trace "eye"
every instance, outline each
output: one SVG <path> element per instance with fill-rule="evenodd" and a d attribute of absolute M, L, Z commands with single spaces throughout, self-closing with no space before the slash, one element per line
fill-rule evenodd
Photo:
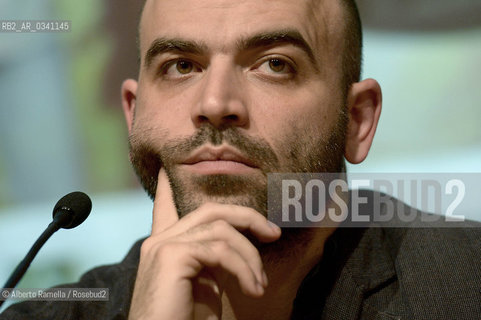
<path fill-rule="evenodd" d="M 277 73 L 283 72 L 287 67 L 288 69 L 286 62 L 282 60 L 278 59 L 271 59 L 267 62 L 269 62 L 269 68 L 273 71 Z"/>
<path fill-rule="evenodd" d="M 168 62 L 163 65 L 160 70 L 161 75 L 167 78 L 180 78 L 191 74 L 195 72 L 200 72 L 203 70 L 198 65 L 191 61 L 183 59 L 176 59 Z"/>
<path fill-rule="evenodd" d="M 295 68 L 293 67 L 291 63 L 283 59 L 277 57 L 273 57 L 265 60 L 259 65 L 257 69 L 259 72 L 273 76 L 279 76 L 286 77 L 293 76 L 296 72 Z"/>
<path fill-rule="evenodd" d="M 190 73 L 193 69 L 193 65 L 192 62 L 187 61 L 183 60 L 181 60 L 176 63 L 175 63 L 177 71 L 182 74 L 186 74 Z"/>

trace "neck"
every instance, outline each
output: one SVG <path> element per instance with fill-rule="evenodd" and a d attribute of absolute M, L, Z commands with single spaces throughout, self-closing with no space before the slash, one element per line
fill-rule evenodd
<path fill-rule="evenodd" d="M 248 319 L 252 320 L 257 319 L 290 319 L 294 300 L 302 281 L 313 267 L 318 263 L 322 256 L 325 242 L 330 235 L 334 232 L 335 228 L 313 228 L 311 229 L 297 229 L 283 230 L 284 236 L 271 247 L 260 250 L 265 270 L 269 280 L 269 284 L 261 298 L 251 298 L 246 296 L 241 292 L 236 279 L 229 279 L 222 298 L 222 319 L 227 320 L 234 319 L 239 320 Z M 295 235 L 286 235 L 291 232 Z"/>

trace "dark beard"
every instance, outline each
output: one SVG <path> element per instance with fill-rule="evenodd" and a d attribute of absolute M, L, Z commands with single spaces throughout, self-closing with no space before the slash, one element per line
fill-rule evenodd
<path fill-rule="evenodd" d="M 209 197 L 209 201 L 224 203 L 232 203 L 253 208 L 266 215 L 267 173 L 278 171 L 280 167 L 278 158 L 268 143 L 260 139 L 247 138 L 240 133 L 238 129 L 230 126 L 218 129 L 207 123 L 199 129 L 194 136 L 186 139 L 177 139 L 169 141 L 157 150 L 153 147 L 154 143 L 144 140 L 142 136 L 133 133 L 130 138 L 130 155 L 133 166 L 142 185 L 152 199 L 154 199 L 157 185 L 157 178 L 159 170 L 163 166 L 169 178 L 174 196 L 174 200 L 179 216 L 182 217 L 199 207 L 204 201 L 198 198 L 199 194 Z M 199 147 L 209 143 L 215 146 L 225 143 L 237 149 L 247 158 L 251 159 L 259 169 L 263 179 L 242 176 L 226 175 L 215 175 L 191 177 L 183 177 L 178 171 L 176 165 L 182 161 L 186 156 Z"/>
<path fill-rule="evenodd" d="M 279 158 L 269 144 L 264 140 L 247 137 L 235 127 L 216 128 L 209 124 L 202 126 L 191 138 L 170 140 L 157 149 L 154 142 L 134 130 L 134 134 L 130 136 L 130 155 L 132 164 L 142 185 L 152 199 L 155 197 L 158 173 L 161 167 L 164 167 L 169 178 L 174 196 L 174 201 L 180 218 L 196 209 L 206 201 L 251 207 L 267 217 L 267 174 L 275 172 L 344 172 L 344 160 L 345 136 L 348 118 L 346 112 L 342 111 L 336 124 L 328 137 L 310 136 L 298 128 L 292 137 L 283 137 L 282 141 L 285 148 L 279 151 Z M 262 174 L 262 178 L 227 175 L 215 175 L 196 177 L 184 177 L 175 169 L 177 164 L 195 149 L 208 143 L 216 146 L 225 143 L 239 150 L 247 158 L 253 161 Z M 292 251 L 309 242 L 315 230 L 306 228 L 283 229 L 282 239 L 269 245 L 261 243 L 247 234 L 246 235 L 263 254 L 263 256 L 277 258 L 280 251 L 285 259 L 300 253 Z"/>

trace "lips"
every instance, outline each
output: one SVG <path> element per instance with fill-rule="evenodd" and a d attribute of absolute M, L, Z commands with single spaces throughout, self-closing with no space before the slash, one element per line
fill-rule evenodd
<path fill-rule="evenodd" d="M 256 164 L 234 148 L 227 146 L 223 146 L 215 148 L 208 145 L 197 150 L 180 164 L 184 167 L 184 168 L 195 174 L 206 175 L 243 175 L 252 174 L 254 170 L 258 168 Z"/>
<path fill-rule="evenodd" d="M 257 165 L 252 161 L 233 148 L 225 146 L 224 147 L 214 148 L 206 146 L 199 149 L 195 152 L 192 155 L 182 162 L 183 164 L 192 165 L 197 164 L 203 162 L 211 162 L 215 161 L 222 162 L 233 162 L 241 164 L 253 168 L 257 168 Z"/>

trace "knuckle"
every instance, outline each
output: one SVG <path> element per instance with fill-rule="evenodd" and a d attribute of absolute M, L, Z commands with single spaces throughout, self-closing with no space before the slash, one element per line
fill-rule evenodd
<path fill-rule="evenodd" d="M 144 240 L 142 244 L 140 249 L 141 255 L 145 255 L 147 253 L 151 251 L 151 250 L 157 242 L 156 239 L 151 236 Z"/>
<path fill-rule="evenodd" d="M 257 250 L 254 250 L 250 252 L 248 256 L 246 256 L 246 260 L 248 260 L 251 265 L 259 267 L 262 267 L 263 263 L 262 264 L 262 260 Z"/>
<path fill-rule="evenodd" d="M 247 251 L 248 249 L 250 255 L 256 259 L 261 260 L 259 251 L 251 242 L 250 244 L 247 248 Z"/>
<path fill-rule="evenodd" d="M 152 237 L 148 237 L 143 243 L 141 247 L 141 256 L 146 256 L 148 255 L 157 259 L 162 260 L 167 259 L 171 259 L 177 255 L 181 251 L 178 243 L 170 242 L 162 242 Z"/>
<path fill-rule="evenodd" d="M 217 220 L 213 222 L 212 225 L 213 232 L 218 233 L 224 232 L 225 230 L 229 229 L 233 228 L 232 227 L 229 223 L 224 220 Z"/>
<path fill-rule="evenodd" d="M 249 211 L 249 216 L 251 216 L 254 222 L 255 221 L 260 221 L 265 222 L 267 221 L 267 217 L 262 214 L 254 209 L 252 208 L 247 208 L 248 213 Z"/>
<path fill-rule="evenodd" d="M 230 247 L 229 244 L 224 241 L 217 241 L 212 243 L 212 250 L 220 254 L 224 254 L 228 251 L 230 251 Z"/>

